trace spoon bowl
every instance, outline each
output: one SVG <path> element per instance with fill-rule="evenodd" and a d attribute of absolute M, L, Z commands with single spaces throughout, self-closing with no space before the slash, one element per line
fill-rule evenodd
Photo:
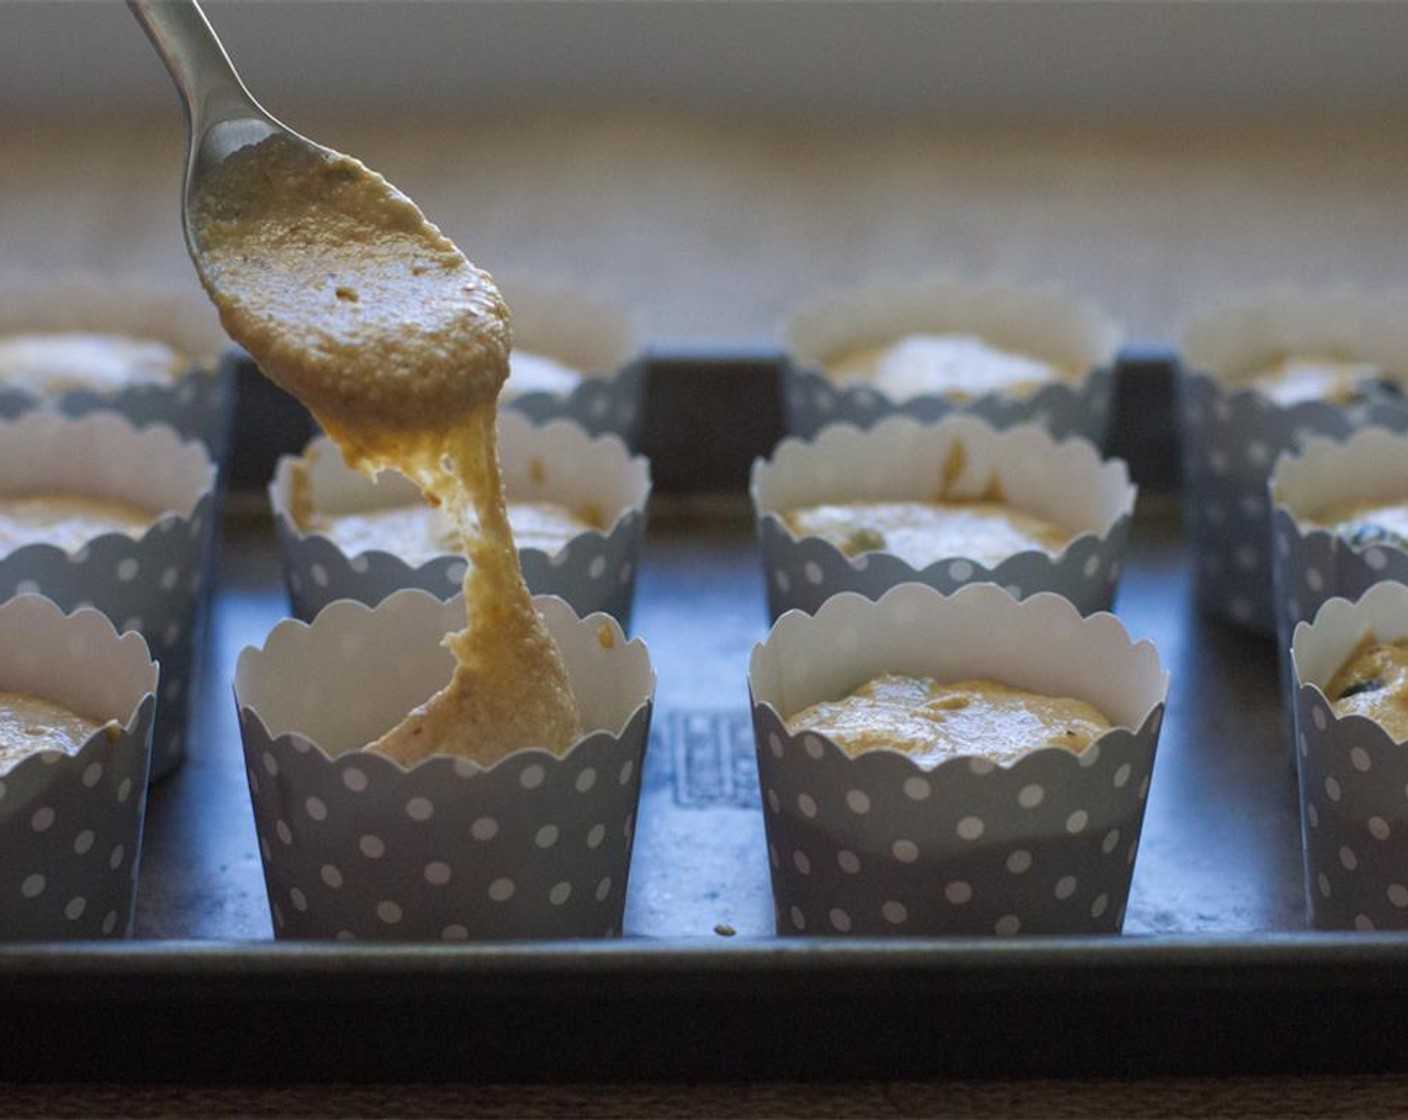
<path fill-rule="evenodd" d="M 128 5 L 161 57 L 180 94 L 187 126 L 187 157 L 182 190 L 182 224 L 188 250 L 199 272 L 204 275 L 204 247 L 191 219 L 193 199 L 218 167 L 234 153 L 278 134 L 310 157 L 328 158 L 337 154 L 293 131 L 262 108 L 243 84 L 211 25 L 195 0 L 127 0 Z"/>

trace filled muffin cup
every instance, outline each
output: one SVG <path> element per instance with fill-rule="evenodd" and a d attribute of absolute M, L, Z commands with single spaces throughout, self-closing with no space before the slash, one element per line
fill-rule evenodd
<path fill-rule="evenodd" d="M 132 924 L 145 808 L 158 671 L 140 634 L 129 632 L 120 636 L 100 612 L 86 609 L 67 614 L 49 598 L 23 594 L 0 604 L 0 690 L 40 697 L 103 725 L 72 756 L 58 750 L 41 750 L 0 771 L 0 843 L 6 855 L 0 867 L 0 940 L 92 940 L 127 936 Z"/>
<path fill-rule="evenodd" d="M 587 733 L 561 756 L 526 747 L 485 768 L 468 759 L 437 754 L 409 768 L 362 749 L 446 683 L 454 663 L 440 639 L 465 625 L 464 604 L 411 588 L 393 594 L 373 609 L 345 599 L 328 606 L 311 625 L 292 620 L 278 624 L 261 648 L 246 648 L 239 657 L 234 685 L 252 802 L 275 933 L 280 938 L 444 941 L 490 939 L 607 937 L 620 935 L 643 760 L 653 702 L 654 674 L 643 642 L 625 640 L 617 622 L 602 614 L 580 618 L 560 599 L 539 596 L 534 602 L 560 648 Z"/>
<path fill-rule="evenodd" d="M 918 581 L 947 593 L 974 582 L 998 582 L 1018 598 L 1045 591 L 1059 593 L 1085 613 L 1109 609 L 1114 599 L 1137 494 L 1122 460 L 1103 461 L 1094 445 L 1078 437 L 1059 441 L 1034 424 L 1000 430 L 976 416 L 951 415 L 933 423 L 895 415 L 864 431 L 851 425 L 831 425 L 811 440 L 785 439 L 770 459 L 754 461 L 751 486 L 771 619 L 793 609 L 815 612 L 830 595 L 849 590 L 873 599 L 899 583 Z M 1005 504 L 1071 531 L 1071 540 L 1055 554 L 1036 549 L 1017 552 L 992 565 L 962 554 L 938 558 L 921 569 L 882 549 L 849 555 L 823 537 L 795 536 L 783 519 L 789 510 L 826 503 L 959 500 L 993 494 L 995 486 Z"/>
<path fill-rule="evenodd" d="M 616 434 L 632 449 L 638 448 L 645 403 L 645 362 L 637 329 L 630 314 L 616 302 L 596 292 L 588 293 L 569 285 L 497 270 L 494 277 L 512 313 L 514 352 L 549 360 L 553 366 L 580 375 L 575 381 L 556 376 L 546 383 L 523 369 L 531 360 L 509 358 L 516 371 L 499 398 L 504 409 L 518 411 L 539 425 L 560 419 L 573 420 L 592 435 Z"/>
<path fill-rule="evenodd" d="M 1082 617 L 1067 600 L 1045 593 L 1020 602 L 995 585 L 973 585 L 946 597 L 924 585 L 904 584 L 873 601 L 848 593 L 833 597 L 814 615 L 787 613 L 751 655 L 749 681 L 778 933 L 818 935 L 981 935 L 1116 933 L 1122 928 L 1169 680 L 1151 643 L 1132 640 L 1112 614 Z M 988 678 L 1044 694 L 1085 700 L 1105 714 L 1113 726 L 1079 754 L 1062 747 L 1040 747 L 1010 766 L 998 765 L 980 751 L 927 768 L 888 746 L 850 756 L 823 734 L 788 731 L 787 721 L 815 702 L 839 699 L 863 683 L 888 672 L 945 682 Z"/>
<path fill-rule="evenodd" d="M 1373 720 L 1359 714 L 1337 715 L 1326 688 L 1367 634 L 1389 642 L 1408 638 L 1408 586 L 1393 581 L 1375 584 L 1355 601 L 1334 597 L 1323 604 L 1310 622 L 1301 621 L 1294 630 L 1292 653 L 1295 695 L 1295 726 L 1307 910 L 1310 924 L 1317 929 L 1408 929 L 1408 797 L 1408 749 Z"/>
<path fill-rule="evenodd" d="M 0 380 L 0 417 L 11 418 L 38 407 L 51 407 L 68 416 L 78 417 L 105 410 L 117 411 L 139 428 L 164 423 L 186 437 L 204 442 L 216 463 L 224 463 L 228 451 L 240 354 L 224 336 L 215 313 L 197 287 L 165 285 L 129 277 L 119 278 L 80 273 L 38 276 L 24 273 L 0 274 L 0 336 L 75 332 L 119 335 L 162 342 L 189 361 L 187 369 L 167 382 L 141 382 L 118 387 L 65 387 L 49 394 Z"/>
<path fill-rule="evenodd" d="M 74 419 L 46 409 L 0 421 L 0 495 L 63 493 L 128 502 L 152 512 L 152 525 L 138 538 L 117 532 L 97 535 L 71 551 L 46 543 L 23 544 L 0 557 L 0 599 L 27 593 L 43 594 L 67 611 L 94 606 L 121 631 L 138 630 L 161 665 L 162 679 L 153 737 L 151 774 L 154 780 L 172 771 L 184 759 L 190 696 L 199 674 L 215 518 L 216 469 L 205 446 L 162 425 L 139 429 L 117 412 L 103 411 Z"/>
<path fill-rule="evenodd" d="M 1298 623 L 1311 620 L 1322 605 L 1331 598 L 1357 599 L 1374 584 L 1388 579 L 1408 584 L 1408 543 L 1389 539 L 1348 540 L 1320 521 L 1326 511 L 1359 503 L 1408 503 L 1408 435 L 1370 427 L 1342 441 L 1312 436 L 1297 451 L 1284 453 L 1276 462 L 1268 487 L 1272 511 L 1272 561 L 1278 643 L 1282 663 L 1283 703 L 1289 732 L 1295 699 L 1289 652 L 1291 640 Z"/>
<path fill-rule="evenodd" d="M 797 308 L 786 321 L 783 334 L 788 356 L 782 379 L 786 431 L 793 436 L 811 437 L 827 424 L 841 422 L 865 428 L 896 412 L 929 422 L 954 412 L 972 413 L 1000 428 L 1035 422 L 1059 437 L 1077 435 L 1102 445 L 1110 412 L 1114 363 L 1120 343 L 1121 329 L 1104 313 L 1055 289 L 966 281 L 943 275 L 909 281 L 891 279 L 823 296 Z M 830 361 L 854 348 L 886 344 L 914 334 L 958 334 L 978 336 L 992 346 L 1037 358 L 1059 367 L 1063 374 L 1030 394 L 1018 395 L 996 391 L 961 401 L 941 392 L 921 391 L 895 398 L 864 380 L 842 382 L 826 372 Z"/>
<path fill-rule="evenodd" d="M 618 436 L 591 436 L 573 421 L 559 420 L 540 427 L 518 414 L 506 411 L 499 418 L 499 451 L 508 501 L 551 501 L 579 514 L 588 513 L 602 528 L 583 530 L 552 553 L 535 547 L 521 547 L 519 556 L 526 582 L 534 593 L 561 596 L 581 615 L 603 610 L 629 626 L 651 482 L 648 461 L 630 454 Z M 348 466 L 331 440 L 318 438 L 298 457 L 282 458 L 269 489 L 285 581 L 295 617 L 308 621 L 334 599 L 349 598 L 373 606 L 399 588 L 418 587 L 444 599 L 459 593 L 465 574 L 466 556 L 449 552 L 418 564 L 408 562 L 387 546 L 349 555 L 326 535 L 303 529 L 308 512 L 336 516 L 424 503 L 421 493 L 406 477 L 386 470 L 374 482 Z"/>
<path fill-rule="evenodd" d="M 1267 483 L 1276 458 L 1317 436 L 1343 439 L 1364 426 L 1408 431 L 1408 402 L 1401 389 L 1371 392 L 1351 405 L 1317 399 L 1282 405 L 1248 383 L 1258 370 L 1288 353 L 1331 353 L 1379 364 L 1395 380 L 1408 376 L 1408 293 L 1369 294 L 1341 288 L 1318 292 L 1275 291 L 1251 296 L 1190 320 L 1183 332 L 1179 396 L 1185 523 L 1195 557 L 1194 582 L 1199 611 L 1263 635 L 1277 634 Z"/>

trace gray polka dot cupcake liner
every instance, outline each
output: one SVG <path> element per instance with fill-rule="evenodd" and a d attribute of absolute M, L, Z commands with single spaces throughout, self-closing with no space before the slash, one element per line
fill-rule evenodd
<path fill-rule="evenodd" d="M 613 434 L 620 437 L 628 448 L 638 448 L 644 411 L 645 375 L 645 359 L 636 359 L 617 371 L 602 375 L 586 375 L 573 390 L 562 394 L 534 391 L 507 398 L 501 407 L 518 412 L 540 425 L 563 419 L 574 422 L 593 435 Z"/>
<path fill-rule="evenodd" d="M 12 418 L 36 408 L 50 407 L 67 416 L 80 417 L 96 412 L 112 410 L 125 417 L 138 427 L 167 424 L 184 437 L 202 440 L 217 462 L 223 462 L 228 448 L 229 423 L 233 412 L 235 358 L 230 354 L 221 358 L 215 370 L 195 368 L 172 385 L 135 385 L 114 393 L 103 394 L 87 390 L 71 390 L 50 398 L 41 398 L 12 386 L 0 386 L 0 418 Z"/>
<path fill-rule="evenodd" d="M 1280 355 L 1298 350 L 1349 354 L 1382 361 L 1386 368 L 1408 371 L 1408 300 L 1398 297 L 1371 300 L 1351 292 L 1335 291 L 1321 294 L 1271 293 L 1194 321 L 1186 331 L 1178 397 L 1183 469 L 1184 518 L 1195 561 L 1193 576 L 1199 611 L 1263 635 L 1277 634 L 1270 549 L 1271 517 L 1266 488 L 1275 459 L 1317 436 L 1341 439 L 1366 426 L 1408 431 L 1408 400 L 1388 393 L 1349 406 L 1313 401 L 1283 407 L 1256 390 L 1236 386 L 1236 373 L 1259 368 Z"/>
<path fill-rule="evenodd" d="M 1387 642 L 1408 638 L 1408 587 L 1398 583 L 1377 583 L 1355 601 L 1334 597 L 1322 606 L 1312 621 L 1298 624 L 1293 639 L 1293 668 L 1296 691 L 1295 724 L 1307 907 L 1310 924 L 1317 929 L 1408 929 L 1408 753 L 1374 721 L 1355 715 L 1340 718 L 1333 710 L 1323 689 L 1360 641 L 1370 631 Z"/>
<path fill-rule="evenodd" d="M 156 779 L 172 771 L 184 759 L 189 700 L 203 647 L 205 585 L 208 579 L 215 526 L 215 468 L 204 446 L 163 426 L 138 430 L 123 416 L 106 411 L 75 419 L 42 409 L 0 423 L 0 486 L 13 493 L 68 492 L 126 501 L 162 513 L 139 540 L 120 533 L 100 534 L 72 553 L 48 544 L 25 545 L 0 558 L 0 599 L 27 593 L 46 595 L 66 611 L 94 606 L 122 631 L 140 631 L 161 666 L 162 678 L 153 736 L 151 776 Z"/>
<path fill-rule="evenodd" d="M 512 311 L 515 349 L 547 356 L 584 375 L 574 388 L 565 392 L 533 391 L 514 393 L 511 384 L 500 398 L 504 408 L 522 413 L 538 425 L 562 419 L 574 421 L 592 435 L 615 434 L 622 438 L 628 448 L 637 449 L 644 415 L 645 365 L 635 324 L 625 309 L 597 293 L 588 293 L 570 285 L 498 270 L 495 279 Z"/>
<path fill-rule="evenodd" d="M 749 679 L 778 933 L 786 935 L 986 935 L 1116 933 L 1122 928 L 1169 680 L 1151 643 L 1133 642 L 1111 614 L 1081 617 L 1069 602 L 1050 594 L 1019 602 L 994 585 L 974 585 L 946 597 L 923 585 L 907 583 L 872 601 L 846 593 L 829 600 L 816 615 L 784 615 L 752 656 Z M 1105 712 L 1115 726 L 1079 755 L 1061 748 L 1042 748 L 1006 768 L 977 753 L 925 769 L 897 750 L 880 749 L 849 757 L 824 735 L 789 733 L 784 720 L 815 702 L 837 698 L 884 671 L 924 676 L 943 681 L 988 677 L 1053 695 L 1077 696 Z"/>
<path fill-rule="evenodd" d="M 931 421 L 955 414 L 978 416 L 1000 429 L 1026 423 L 1038 424 L 1059 438 L 1077 436 L 1102 446 L 1107 428 L 1113 376 L 1109 367 L 1091 371 L 1076 388 L 1058 383 L 1021 399 L 991 393 L 961 405 L 943 396 L 927 395 L 896 402 L 871 386 L 840 385 L 823 374 L 788 362 L 783 367 L 783 388 L 786 430 L 793 435 L 810 438 L 830 423 L 848 423 L 866 429 L 893 415 L 906 415 L 922 421 Z"/>
<path fill-rule="evenodd" d="M 917 581 L 946 593 L 975 582 L 997 582 L 1018 599 L 1046 590 L 1066 597 L 1084 614 L 1110 609 L 1116 591 L 1137 493 L 1121 460 L 1102 461 L 1095 447 L 1081 438 L 1059 441 L 1034 424 L 1000 430 L 974 416 L 952 415 L 932 424 L 896 415 L 865 431 L 848 425 L 831 425 L 810 442 L 791 437 L 779 445 L 770 460 L 754 462 L 752 489 L 770 618 L 794 609 L 814 613 L 833 593 L 852 591 L 873 599 L 899 583 Z M 946 463 L 958 448 L 964 466 L 951 491 L 954 497 L 983 494 L 996 478 L 1007 503 L 1074 530 L 1074 538 L 1057 556 L 1035 550 L 1018 553 L 991 567 L 967 556 L 946 557 L 920 569 L 883 550 L 848 556 L 823 538 L 795 538 L 782 519 L 789 509 L 830 502 L 932 500 Z"/>
<path fill-rule="evenodd" d="M 6 855 L 0 870 L 0 940 L 104 939 L 127 936 L 131 926 L 137 881 L 158 672 L 139 634 L 119 635 L 101 613 L 86 609 L 67 614 L 43 596 L 24 595 L 0 604 L 0 689 L 42 697 L 94 720 L 115 721 L 116 730 L 99 729 L 73 757 L 54 750 L 32 754 L 0 774 L 0 848 Z"/>
<path fill-rule="evenodd" d="M 1356 545 L 1315 523 L 1313 518 L 1329 507 L 1360 502 L 1391 502 L 1408 499 L 1408 435 L 1371 427 L 1343 440 L 1308 438 L 1300 450 L 1279 457 L 1268 487 L 1272 508 L 1271 551 L 1278 645 L 1281 656 L 1283 710 L 1289 735 L 1296 693 L 1288 650 L 1297 624 L 1310 621 L 1323 604 L 1334 597 L 1356 600 L 1375 584 L 1386 580 L 1408 583 L 1408 549 L 1389 542 Z"/>
<path fill-rule="evenodd" d="M 911 281 L 893 279 L 818 298 L 794 311 L 783 329 L 788 356 L 781 375 L 786 432 L 808 439 L 830 423 L 848 423 L 865 429 L 892 415 L 903 414 L 927 422 L 955 413 L 971 413 L 1000 428 L 1026 423 L 1038 423 L 1057 437 L 1078 436 L 1102 445 L 1110 412 L 1114 363 L 1120 339 L 1120 329 L 1100 311 L 1057 291 L 933 276 Z M 872 385 L 838 382 L 824 373 L 828 359 L 856 346 L 880 344 L 918 333 L 972 333 L 995 345 L 1044 358 L 1078 373 L 1022 398 L 993 393 L 960 403 L 941 393 L 923 393 L 896 400 Z"/>
<path fill-rule="evenodd" d="M 530 547 L 519 550 L 526 583 L 534 593 L 560 596 L 582 615 L 602 610 L 629 627 L 651 483 L 648 461 L 630 454 L 618 436 L 591 436 L 575 423 L 563 420 L 539 428 L 515 414 L 500 417 L 500 458 L 509 501 L 550 500 L 575 510 L 593 509 L 608 524 L 604 530 L 582 532 L 553 553 Z M 466 557 L 446 554 L 414 567 L 390 551 L 372 550 L 350 557 L 323 534 L 301 532 L 295 513 L 298 473 L 305 473 L 311 505 L 320 512 L 340 514 L 422 501 L 419 491 L 405 477 L 384 471 L 375 483 L 347 466 L 331 441 L 316 439 L 300 459 L 282 458 L 270 487 L 284 577 L 295 617 L 309 621 L 331 602 L 344 597 L 374 606 L 398 588 L 417 587 L 445 600 L 460 592 L 465 574 Z"/>
<path fill-rule="evenodd" d="M 465 625 L 462 599 L 445 603 L 419 590 L 405 590 L 372 609 L 349 601 L 334 603 L 310 626 L 293 620 L 278 625 L 262 649 L 245 649 L 238 662 L 235 687 L 250 790 L 275 932 L 279 938 L 444 941 L 490 939 L 609 937 L 620 935 L 655 678 L 644 647 L 602 614 L 579 618 L 558 598 L 535 600 L 560 648 L 589 733 L 560 758 L 538 749 L 521 750 L 485 769 L 466 759 L 436 755 L 408 769 L 358 748 L 388 729 L 449 679 L 450 656 L 439 644 L 442 635 Z"/>
<path fill-rule="evenodd" d="M 115 410 L 139 428 L 166 423 L 183 436 L 204 442 L 217 463 L 224 463 L 228 450 L 237 376 L 238 352 L 229 346 L 208 303 L 196 288 L 169 289 L 133 280 L 76 274 L 53 277 L 9 276 L 0 279 L 0 334 L 75 331 L 122 334 L 162 341 L 192 358 L 188 371 L 168 384 L 136 384 L 114 391 L 71 389 L 48 397 L 13 385 L 0 385 L 0 418 L 12 418 L 37 407 L 51 407 L 68 416 L 79 417 L 101 410 Z"/>

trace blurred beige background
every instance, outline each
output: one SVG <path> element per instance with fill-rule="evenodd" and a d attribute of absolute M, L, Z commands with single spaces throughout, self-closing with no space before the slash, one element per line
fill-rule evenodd
<path fill-rule="evenodd" d="M 1136 339 L 1170 339 L 1189 310 L 1238 290 L 1274 283 L 1408 285 L 1408 4 L 1298 4 L 430 3 L 208 3 L 207 11 L 251 89 L 277 117 L 386 173 L 486 267 L 604 288 L 633 308 L 646 336 L 663 345 L 765 344 L 792 303 L 819 290 L 877 274 L 944 270 L 1061 284 L 1111 309 Z M 0 269 L 78 266 L 153 273 L 193 283 L 176 220 L 183 126 L 173 89 L 124 4 L 100 2 L 0 4 Z"/>

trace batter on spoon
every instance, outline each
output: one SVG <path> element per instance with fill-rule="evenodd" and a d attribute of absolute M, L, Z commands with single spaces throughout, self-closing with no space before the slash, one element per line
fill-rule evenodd
<path fill-rule="evenodd" d="M 342 155 L 319 156 L 278 135 L 231 155 L 191 201 L 191 222 L 203 254 L 202 279 L 228 333 L 251 353 L 265 374 L 302 400 L 341 447 L 348 462 L 369 474 L 390 466 L 409 476 L 456 523 L 469 558 L 464 587 L 469 625 L 445 639 L 457 662 L 450 683 L 369 747 L 408 765 L 436 753 L 460 754 L 487 765 L 521 747 L 537 746 L 562 754 L 581 734 L 580 720 L 559 653 L 538 617 L 521 574 L 507 514 L 495 443 L 496 398 L 509 373 L 509 313 L 489 275 L 473 266 L 405 196 L 355 159 Z"/>

